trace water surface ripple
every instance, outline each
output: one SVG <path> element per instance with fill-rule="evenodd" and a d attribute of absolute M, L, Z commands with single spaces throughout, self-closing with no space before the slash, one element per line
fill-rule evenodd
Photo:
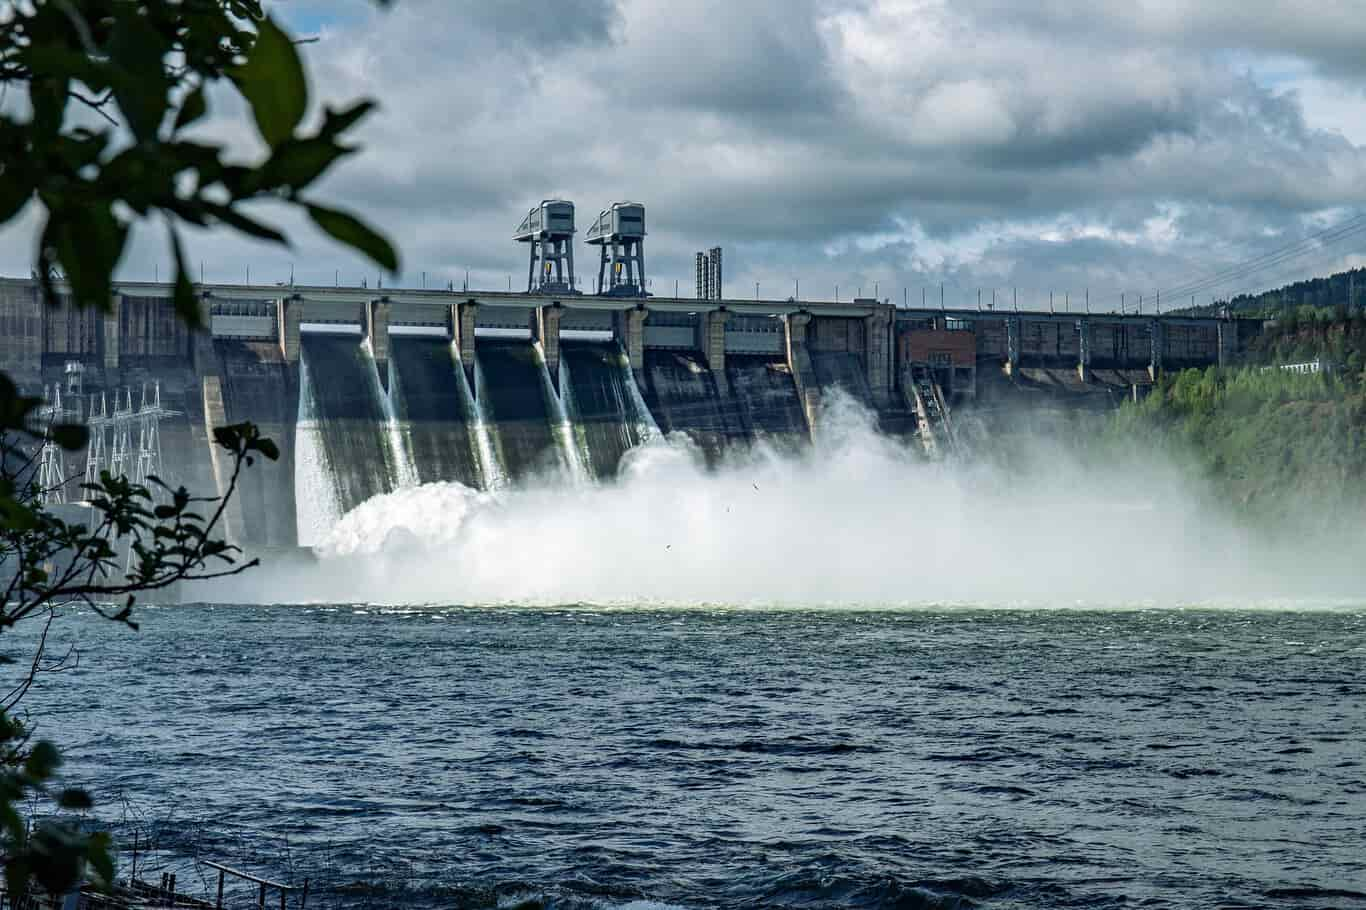
<path fill-rule="evenodd" d="M 57 637 L 80 645 L 80 668 L 45 678 L 27 703 L 47 734 L 69 748 L 69 778 L 91 785 L 110 812 L 120 799 L 198 849 L 235 861 L 241 844 L 288 844 L 288 872 L 322 878 L 332 905 L 789 908 L 1366 907 L 1366 612 L 852 610 L 846 611 L 430 609 L 196 606 L 142 610 L 139 633 L 76 615 L 63 620 Z M 258 866 L 282 866 L 279 850 L 251 857 Z"/>

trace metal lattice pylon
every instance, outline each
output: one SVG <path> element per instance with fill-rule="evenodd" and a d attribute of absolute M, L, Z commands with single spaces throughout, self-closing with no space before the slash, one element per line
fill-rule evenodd
<path fill-rule="evenodd" d="M 42 504 L 48 505 L 65 503 L 66 470 L 61 447 L 49 437 L 45 440 L 40 452 L 37 482 L 39 499 Z M 39 412 L 44 430 L 64 421 L 66 414 L 62 405 L 62 387 L 60 383 L 50 387 L 45 386 L 45 403 Z"/>
<path fill-rule="evenodd" d="M 155 382 L 152 387 L 152 395 L 149 399 L 147 384 L 142 387 L 141 407 L 136 415 L 139 425 L 139 446 L 132 479 L 136 484 L 145 484 L 148 477 L 154 475 L 160 477 L 162 473 L 162 454 L 159 430 L 159 422 L 178 413 L 164 408 L 161 403 L 160 388 L 159 382 Z"/>
<path fill-rule="evenodd" d="M 116 390 L 114 410 L 110 418 L 112 442 L 109 458 L 109 472 L 113 477 L 125 476 L 128 472 L 131 455 L 131 434 L 134 417 L 131 389 L 124 389 L 122 396 Z"/>
<path fill-rule="evenodd" d="M 106 456 L 107 438 L 109 419 L 105 395 L 102 393 L 97 396 L 92 394 L 88 413 L 87 426 L 89 437 L 86 455 L 86 465 L 84 483 L 90 485 L 97 483 Z"/>

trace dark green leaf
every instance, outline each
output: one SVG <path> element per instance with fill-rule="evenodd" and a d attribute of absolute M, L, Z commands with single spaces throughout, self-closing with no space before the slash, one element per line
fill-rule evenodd
<path fill-rule="evenodd" d="M 240 231 L 256 238 L 288 246 L 288 240 L 282 233 L 243 214 L 229 205 L 221 205 L 214 203 L 206 203 L 204 207 L 213 216 L 226 224 Z"/>
<path fill-rule="evenodd" d="M 62 809 L 81 811 L 92 809 L 94 804 L 92 799 L 85 791 L 77 789 L 67 789 L 58 794 L 58 804 Z"/>
<path fill-rule="evenodd" d="M 309 215 L 316 224 L 335 239 L 365 255 L 390 272 L 397 272 L 399 267 L 398 255 L 387 239 L 350 214 L 312 204 L 306 204 Z"/>
<path fill-rule="evenodd" d="M 251 106 L 259 132 L 268 145 L 273 148 L 290 138 L 302 120 L 307 107 L 308 91 L 304 71 L 296 49 L 289 36 L 268 17 L 261 21 L 256 41 L 245 63 L 231 74 L 239 89 Z"/>
<path fill-rule="evenodd" d="M 59 424 L 49 428 L 48 436 L 61 447 L 68 451 L 76 451 L 85 447 L 90 434 L 85 426 L 73 424 Z"/>
<path fill-rule="evenodd" d="M 55 252 L 55 264 L 60 263 L 70 284 L 77 305 L 94 307 L 106 311 L 110 310 L 113 296 L 111 278 L 123 253 L 127 237 L 127 227 L 115 217 L 110 206 L 103 204 L 61 206 L 62 200 L 43 199 L 49 206 L 48 220 L 43 232 L 40 248 L 45 258 L 48 251 Z"/>
<path fill-rule="evenodd" d="M 269 438 L 263 438 L 258 440 L 254 443 L 253 448 L 272 461 L 277 461 L 279 457 L 279 450 L 275 443 Z"/>
<path fill-rule="evenodd" d="M 57 749 L 51 742 L 41 741 L 35 745 L 25 764 L 25 771 L 37 780 L 44 780 L 50 777 L 61 764 L 60 754 Z"/>
<path fill-rule="evenodd" d="M 281 186 L 298 190 L 304 189 L 320 176 L 338 159 L 353 153 L 355 149 L 338 145 L 328 139 L 315 138 L 303 140 L 290 140 L 278 146 L 259 172 L 259 182 L 262 189 L 270 189 Z"/>
<path fill-rule="evenodd" d="M 177 232 L 172 229 L 171 236 L 176 268 L 176 272 L 173 303 L 178 316 L 192 329 L 206 329 L 199 304 L 199 298 L 195 291 L 186 266 L 182 246 Z"/>
<path fill-rule="evenodd" d="M 177 131 L 197 121 L 207 113 L 207 106 L 204 94 L 203 85 L 197 87 L 186 97 L 182 103 L 174 124 L 174 129 Z"/>
<path fill-rule="evenodd" d="M 325 108 L 324 121 L 319 133 L 320 137 L 325 139 L 334 140 L 353 125 L 372 111 L 375 107 L 375 103 L 367 99 L 358 102 L 340 111 L 335 111 L 329 107 Z"/>
<path fill-rule="evenodd" d="M 240 438 L 239 427 L 235 426 L 229 426 L 217 427 L 213 429 L 214 440 L 223 448 L 236 452 L 240 446 Z"/>
<path fill-rule="evenodd" d="M 143 140 L 154 139 L 169 108 L 169 82 L 162 59 L 172 50 L 170 43 L 151 25 L 147 16 L 125 14 L 117 17 L 111 42 L 111 63 L 106 69 L 118 105 L 134 135 Z"/>

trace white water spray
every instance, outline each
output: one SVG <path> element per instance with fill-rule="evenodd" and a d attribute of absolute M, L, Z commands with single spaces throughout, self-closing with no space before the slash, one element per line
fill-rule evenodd
<path fill-rule="evenodd" d="M 373 391 L 380 403 L 385 420 L 386 436 L 394 467 L 393 484 L 396 489 L 418 486 L 419 474 L 406 437 L 398 421 L 391 394 L 385 391 L 378 372 L 379 368 L 369 338 L 360 344 L 370 365 L 369 372 L 373 381 Z M 390 361 L 387 367 L 390 371 L 391 390 L 397 381 Z"/>
<path fill-rule="evenodd" d="M 635 371 L 631 368 L 628 355 L 623 351 L 618 350 L 618 361 L 622 374 L 622 383 L 627 392 L 630 415 L 641 443 L 648 443 L 662 439 L 663 434 L 644 399 L 636 379 Z"/>
<path fill-rule="evenodd" d="M 224 594 L 229 598 L 431 604 L 657 604 L 898 606 L 922 604 L 1136 606 L 1342 596 L 1366 587 L 1362 568 L 1341 555 L 1363 544 L 1359 529 L 1333 555 L 1304 548 L 1266 548 L 1212 508 L 1175 468 L 1143 459 L 1102 466 L 1083 464 L 1062 450 L 1041 447 L 1026 467 L 1013 470 L 925 463 L 915 451 L 875 433 L 869 416 L 844 398 L 826 405 L 822 432 L 808 452 L 783 456 L 760 446 L 709 470 L 695 448 L 678 434 L 628 452 L 616 483 L 566 487 L 561 477 L 485 495 L 456 484 L 434 484 L 374 498 L 348 514 L 319 547 L 322 567 L 265 573 Z"/>
<path fill-rule="evenodd" d="M 314 405 L 310 372 L 306 356 L 300 359 L 300 384 L 295 445 L 295 480 L 296 528 L 300 545 L 313 546 L 321 542 L 335 529 L 342 518 L 342 511 L 331 477 L 331 471 L 327 461 L 317 414 Z"/>
<path fill-rule="evenodd" d="M 533 345 L 535 359 L 540 369 L 544 398 L 551 408 L 552 432 L 559 444 L 563 461 L 571 482 L 579 485 L 589 483 L 588 473 L 576 442 L 575 430 L 563 398 L 558 394 L 552 382 L 541 344 L 537 342 Z M 565 359 L 562 355 L 560 362 L 561 389 L 567 387 L 562 383 L 568 380 L 564 371 Z"/>
<path fill-rule="evenodd" d="M 474 417 L 473 432 L 477 455 L 479 459 L 482 478 L 486 490 L 497 490 L 505 488 L 509 481 L 503 466 L 501 451 L 494 437 L 492 424 L 484 404 L 484 396 L 476 396 L 479 390 L 488 388 L 477 352 L 475 356 L 475 390 L 470 389 L 457 355 L 455 366 L 459 384 Z"/>

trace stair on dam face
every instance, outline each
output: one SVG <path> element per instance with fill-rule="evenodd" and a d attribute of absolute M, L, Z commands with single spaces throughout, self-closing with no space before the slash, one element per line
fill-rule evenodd
<path fill-rule="evenodd" d="M 363 347 L 359 336 L 305 333 L 301 339 L 301 352 L 310 376 L 309 388 L 311 397 L 299 419 L 313 421 L 319 433 L 326 471 L 343 514 L 376 495 L 393 491 L 396 487 L 397 467 L 387 431 L 387 419 L 373 360 Z"/>
<path fill-rule="evenodd" d="M 627 384 L 634 382 L 623 351 L 616 341 L 601 342 L 565 340 L 561 342 L 562 374 L 561 394 L 565 397 L 577 441 L 591 477 L 597 480 L 606 480 L 616 477 L 621 459 L 628 450 L 646 441 L 642 421 L 646 416 L 636 414 L 635 397 Z"/>
<path fill-rule="evenodd" d="M 477 490 L 484 485 L 472 429 L 476 419 L 461 367 L 453 355 L 450 340 L 441 337 L 395 336 L 390 338 L 390 361 L 394 378 L 390 390 L 394 413 L 414 464 L 418 483 L 456 482 Z"/>
<path fill-rule="evenodd" d="M 480 338 L 477 355 L 481 382 L 474 392 L 492 428 L 503 473 L 515 483 L 540 475 L 564 470 L 564 454 L 552 428 L 554 405 L 549 401 L 544 376 L 545 368 L 533 343 L 528 340 Z"/>

